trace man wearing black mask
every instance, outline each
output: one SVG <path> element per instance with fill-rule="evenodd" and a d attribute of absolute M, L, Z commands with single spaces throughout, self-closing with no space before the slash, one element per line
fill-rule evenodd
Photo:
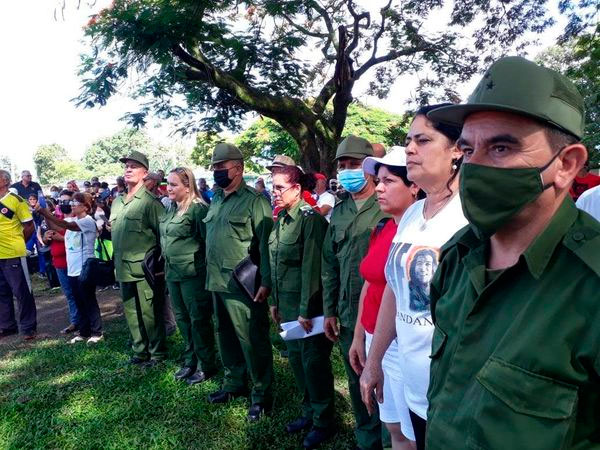
<path fill-rule="evenodd" d="M 255 421 L 271 409 L 273 370 L 271 345 L 269 337 L 268 305 L 266 300 L 270 292 L 271 282 L 269 259 L 268 240 L 273 224 L 271 208 L 266 199 L 252 187 L 247 186 L 243 179 L 243 156 L 238 148 L 231 144 L 221 143 L 215 147 L 212 158 L 215 183 L 220 187 L 215 194 L 204 222 L 206 226 L 207 289 L 213 293 L 215 309 L 217 340 L 225 372 L 222 388 L 209 396 L 210 403 L 224 403 L 236 397 L 247 393 L 246 374 L 252 379 L 251 405 L 248 414 L 249 421 Z M 257 262 L 261 277 L 261 285 L 253 299 L 249 298 L 237 285 L 232 276 L 233 269 L 251 253 L 258 255 Z"/>

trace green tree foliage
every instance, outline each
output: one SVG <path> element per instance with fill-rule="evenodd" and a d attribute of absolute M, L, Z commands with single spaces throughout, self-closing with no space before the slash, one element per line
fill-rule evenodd
<path fill-rule="evenodd" d="M 588 0 L 580 0 L 576 8 L 572 8 L 562 2 L 560 6 L 563 13 L 568 14 L 569 22 L 559 44 L 544 51 L 536 58 L 539 62 L 562 73 L 571 79 L 585 99 L 586 113 L 586 124 L 583 142 L 587 147 L 590 154 L 590 162 L 592 167 L 600 167 L 600 2 Z"/>
<path fill-rule="evenodd" d="M 59 177 L 57 170 L 57 163 L 66 157 L 66 149 L 59 144 L 51 144 L 49 145 L 40 145 L 35 151 L 33 157 L 34 166 L 40 183 L 43 184 L 47 184 L 55 182 Z"/>
<path fill-rule="evenodd" d="M 148 155 L 153 151 L 153 145 L 149 137 L 141 131 L 135 129 L 127 128 L 117 132 L 113 135 L 99 139 L 90 145 L 85 151 L 83 159 L 85 168 L 94 172 L 97 176 L 120 174 L 122 171 L 122 165 L 119 161 L 120 158 L 136 150 Z"/>
<path fill-rule="evenodd" d="M 275 155 L 280 154 L 288 155 L 296 161 L 301 161 L 301 154 L 297 143 L 290 134 L 272 119 L 260 117 L 232 141 L 240 148 L 246 161 L 250 161 L 249 165 L 253 170 L 260 172 L 264 170 L 259 167 L 259 163 L 272 160 Z M 378 108 L 368 107 L 355 101 L 348 107 L 348 115 L 343 135 L 352 134 L 363 137 L 374 143 L 381 143 L 388 147 L 394 145 L 399 145 L 403 143 L 408 129 L 408 116 L 393 114 Z M 203 133 L 198 133 L 196 145 L 192 152 L 194 162 L 204 167 L 208 167 L 215 144 L 223 140 L 220 136 Z"/>
<path fill-rule="evenodd" d="M 63 159 L 56 162 L 55 166 L 56 170 L 56 179 L 50 181 L 54 184 L 62 184 L 70 180 L 89 180 L 93 175 L 93 173 L 85 168 L 81 161 L 77 161 L 72 159 Z"/>
<path fill-rule="evenodd" d="M 543 31 L 552 21 L 546 8 L 547 0 L 471 0 L 466 2 L 445 0 L 390 0 L 373 16 L 350 0 L 115 0 L 112 5 L 93 16 L 85 30 L 90 49 L 82 58 L 80 74 L 83 84 L 77 104 L 88 107 L 104 104 L 134 76 L 136 83 L 135 96 L 141 101 L 141 109 L 125 116 L 135 127 L 144 125 L 149 114 L 178 121 L 180 132 L 239 130 L 247 113 L 255 112 L 276 122 L 292 136 L 301 152 L 301 162 L 306 168 L 323 170 L 331 166 L 335 149 L 343 133 L 355 83 L 368 73 L 375 75 L 368 93 L 384 98 L 398 75 L 419 74 L 421 82 L 419 101 L 426 101 L 432 94 L 455 100 L 454 84 L 467 79 L 502 53 L 526 44 L 526 36 Z M 446 24 L 441 31 L 430 25 L 432 20 Z"/>

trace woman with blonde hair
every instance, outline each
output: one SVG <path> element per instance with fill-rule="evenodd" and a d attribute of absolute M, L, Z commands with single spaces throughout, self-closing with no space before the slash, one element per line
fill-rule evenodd
<path fill-rule="evenodd" d="M 165 259 L 165 267 L 167 287 L 171 297 L 177 323 L 185 343 L 183 356 L 184 364 L 174 375 L 177 380 L 185 381 L 190 385 L 202 382 L 214 375 L 217 371 L 216 357 L 212 317 L 212 301 L 211 294 L 205 290 L 206 267 L 205 262 L 205 228 L 203 220 L 207 213 L 209 207 L 199 194 L 193 173 L 189 168 L 179 167 L 172 170 L 167 177 L 167 192 L 171 205 L 160 221 L 160 241 L 163 255 Z"/>

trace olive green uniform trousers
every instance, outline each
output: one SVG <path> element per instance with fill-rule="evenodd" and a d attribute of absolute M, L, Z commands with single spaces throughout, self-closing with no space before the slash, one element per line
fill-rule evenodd
<path fill-rule="evenodd" d="M 298 389 L 303 395 L 302 411 L 305 418 L 312 419 L 314 425 L 320 427 L 331 427 L 334 423 L 334 385 L 330 357 L 333 344 L 323 333 L 308 338 L 286 341 L 290 366 L 292 368 Z"/>
<path fill-rule="evenodd" d="M 211 294 L 204 289 L 204 280 L 200 277 L 194 277 L 180 281 L 167 281 L 167 285 L 171 298 L 178 328 L 184 339 L 185 347 L 182 355 L 185 366 L 199 368 L 209 375 L 217 371 L 215 341 L 212 316 L 213 312 L 213 303 Z"/>
<path fill-rule="evenodd" d="M 252 302 L 243 295 L 223 292 L 213 292 L 216 326 L 216 333 L 219 350 L 224 368 L 223 390 L 230 392 L 245 392 L 247 388 L 247 374 L 253 382 L 251 397 L 252 403 L 270 404 L 272 400 L 273 367 L 272 362 L 272 350 L 269 335 L 269 329 L 268 306 L 267 302 L 259 303 Z"/>
<path fill-rule="evenodd" d="M 133 282 L 120 282 L 125 315 L 132 337 L 132 349 L 136 357 L 144 359 L 151 358 L 161 360 L 166 357 L 165 332 L 163 317 L 164 288 L 160 286 L 153 290 L 145 279 Z"/>

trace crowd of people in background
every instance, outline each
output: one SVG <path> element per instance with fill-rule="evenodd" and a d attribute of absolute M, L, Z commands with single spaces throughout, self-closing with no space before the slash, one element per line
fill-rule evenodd
<path fill-rule="evenodd" d="M 335 407 L 331 352 L 338 343 L 344 360 L 358 448 L 433 449 L 488 448 L 565 448 L 598 446 L 598 425 L 600 330 L 594 326 L 600 313 L 595 303 L 599 287 L 600 177 L 590 173 L 583 144 L 583 100 L 573 85 L 563 77 L 524 59 L 508 57 L 493 63 L 465 105 L 440 104 L 421 107 L 413 116 L 405 142 L 388 150 L 359 136 L 345 136 L 335 154 L 336 178 L 305 170 L 287 155 L 277 155 L 266 169 L 271 173 L 246 185 L 242 152 L 233 144 L 217 143 L 212 154 L 213 187 L 184 166 L 151 173 L 147 156 L 137 151 L 123 156 L 124 174 L 113 187 L 97 179 L 51 187 L 47 197 L 28 171 L 12 186 L 9 172 L 0 171 L 0 337 L 21 332 L 27 341 L 36 338 L 36 311 L 29 274 L 33 269 L 63 290 L 68 306 L 68 323 L 62 331 L 72 343 L 97 344 L 105 339 L 96 289 L 119 289 L 131 338 L 131 364 L 146 368 L 158 366 L 167 356 L 166 334 L 173 331 L 173 316 L 184 342 L 183 363 L 172 376 L 192 386 L 223 373 L 220 389 L 210 394 L 207 401 L 218 405 L 239 397 L 249 397 L 248 420 L 255 422 L 272 411 L 274 376 L 270 324 L 300 327 L 304 336 L 286 340 L 288 361 L 301 397 L 298 417 L 285 426 L 286 433 L 306 432 L 301 444 L 313 449 L 335 435 Z M 37 263 L 26 265 L 27 257 L 37 254 Z M 18 300 L 18 321 L 14 313 L 13 296 Z"/>

